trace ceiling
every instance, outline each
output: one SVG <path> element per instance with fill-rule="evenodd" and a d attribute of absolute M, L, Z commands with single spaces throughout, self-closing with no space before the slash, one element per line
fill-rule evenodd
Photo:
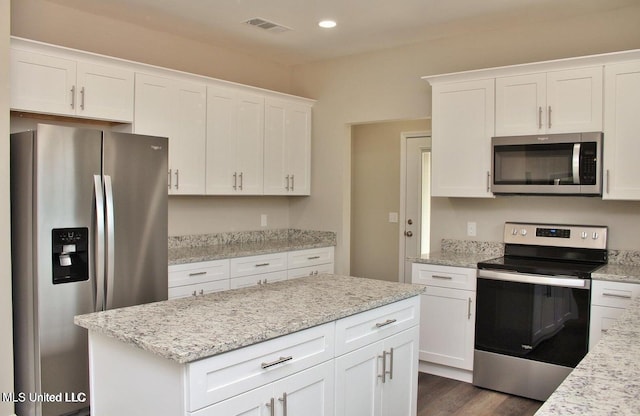
<path fill-rule="evenodd" d="M 220 46 L 236 49 L 248 54 L 264 57 L 286 65 L 292 65 L 334 58 L 404 45 L 481 30 L 494 30 L 507 25 L 541 22 L 606 11 L 634 4 L 639 0 L 48 0 L 54 3 L 167 32 Z M 253 18 L 261 18 L 291 29 L 278 34 L 242 23 Z M 339 23 L 335 29 L 323 29 L 317 26 L 318 21 L 328 17 Z"/>

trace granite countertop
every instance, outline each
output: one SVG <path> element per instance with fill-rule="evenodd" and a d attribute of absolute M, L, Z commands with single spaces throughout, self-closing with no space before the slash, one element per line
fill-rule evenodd
<path fill-rule="evenodd" d="M 332 321 L 423 293 L 424 286 L 398 283 L 362 278 L 326 274 L 317 276 L 290 280 L 247 288 L 214 293 L 202 296 L 177 299 L 76 316 L 74 322 L 80 326 L 115 338 L 162 357 L 182 363 L 187 363 Z"/>
<path fill-rule="evenodd" d="M 638 415 L 640 407 L 640 298 L 637 298 L 623 314 L 607 331 L 596 345 L 569 375 L 537 412 L 537 416 L 564 415 Z"/>
<path fill-rule="evenodd" d="M 181 264 L 216 260 L 306 249 L 334 246 L 336 245 L 336 235 L 332 232 L 312 231 L 289 229 L 277 230 L 258 231 L 170 237 L 169 241 L 168 258 L 169 265 Z"/>

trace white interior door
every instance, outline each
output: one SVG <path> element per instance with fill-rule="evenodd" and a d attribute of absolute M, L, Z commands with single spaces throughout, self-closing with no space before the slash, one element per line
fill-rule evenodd
<path fill-rule="evenodd" d="M 411 283 L 411 263 L 406 258 L 418 257 L 423 253 L 429 252 L 429 232 L 428 232 L 430 212 L 430 155 L 431 139 L 428 134 L 404 134 L 402 140 L 403 148 L 401 165 L 402 169 L 401 176 L 401 204 L 400 249 L 400 271 L 399 276 L 404 276 L 404 282 Z"/>

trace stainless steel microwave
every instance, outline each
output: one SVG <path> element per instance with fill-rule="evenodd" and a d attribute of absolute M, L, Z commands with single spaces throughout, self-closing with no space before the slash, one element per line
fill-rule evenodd
<path fill-rule="evenodd" d="M 596 196 L 602 194 L 602 144 L 603 134 L 599 132 L 555 134 L 546 135 L 499 137 L 492 137 L 492 180 L 491 191 L 495 194 L 518 194 L 583 195 Z"/>

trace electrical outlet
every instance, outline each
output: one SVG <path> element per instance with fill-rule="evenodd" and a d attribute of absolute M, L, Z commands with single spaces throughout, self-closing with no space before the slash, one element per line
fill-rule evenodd
<path fill-rule="evenodd" d="M 388 222 L 393 223 L 398 223 L 398 213 L 396 212 L 389 212 L 388 215 Z"/>
<path fill-rule="evenodd" d="M 261 227 L 266 227 L 267 225 L 267 214 L 261 214 L 260 219 L 260 223 Z"/>
<path fill-rule="evenodd" d="M 467 222 L 467 236 L 476 236 L 477 232 L 477 226 L 476 222 Z"/>

